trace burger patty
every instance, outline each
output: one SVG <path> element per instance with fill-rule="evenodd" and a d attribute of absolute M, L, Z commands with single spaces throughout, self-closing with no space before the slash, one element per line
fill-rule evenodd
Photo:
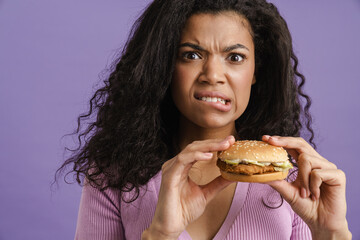
<path fill-rule="evenodd" d="M 222 170 L 231 173 L 248 175 L 259 174 L 274 172 L 275 172 L 274 166 L 271 165 L 262 167 L 252 164 L 241 164 L 233 165 L 225 163 L 225 162 L 218 159 L 217 162 L 217 166 Z"/>

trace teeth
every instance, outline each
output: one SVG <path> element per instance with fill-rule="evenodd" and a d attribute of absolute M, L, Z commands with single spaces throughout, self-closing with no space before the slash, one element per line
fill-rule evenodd
<path fill-rule="evenodd" d="M 201 97 L 201 100 L 204 101 L 208 102 L 212 102 L 216 103 L 214 102 L 219 102 L 225 105 L 226 103 L 226 101 L 224 99 L 220 98 L 213 97 L 215 98 L 207 97 Z"/>

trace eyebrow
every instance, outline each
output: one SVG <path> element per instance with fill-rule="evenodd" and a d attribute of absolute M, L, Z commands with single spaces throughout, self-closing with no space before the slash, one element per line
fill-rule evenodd
<path fill-rule="evenodd" d="M 196 50 L 203 51 L 207 51 L 204 48 L 196 44 L 191 43 L 187 42 L 186 42 L 179 45 L 179 48 L 184 47 L 188 47 L 192 48 Z M 223 49 L 223 52 L 229 52 L 236 49 L 240 48 L 241 49 L 245 49 L 249 51 L 250 51 L 247 47 L 243 45 L 238 43 L 227 47 Z"/>
<path fill-rule="evenodd" d="M 228 47 L 227 47 L 222 51 L 227 52 L 229 52 L 236 49 L 240 48 L 241 49 L 245 49 L 249 51 L 250 51 L 247 47 L 241 44 L 234 44 L 236 45 L 232 45 Z"/>
<path fill-rule="evenodd" d="M 179 48 L 184 47 L 188 47 L 192 48 L 196 50 L 203 51 L 205 51 L 205 49 L 198 45 L 187 42 L 181 44 L 180 43 Z"/>

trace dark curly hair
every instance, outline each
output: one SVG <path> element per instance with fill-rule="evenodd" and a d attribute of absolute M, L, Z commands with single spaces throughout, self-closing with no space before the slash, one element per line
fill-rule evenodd
<path fill-rule="evenodd" d="M 125 192 L 135 190 L 134 201 L 138 196 L 140 187 L 144 185 L 159 172 L 163 163 L 177 154 L 173 141 L 177 134 L 179 113 L 172 100 L 169 87 L 171 83 L 182 30 L 187 19 L 193 14 L 202 13 L 218 14 L 224 11 L 233 11 L 245 17 L 251 25 L 251 32 L 255 46 L 255 69 L 256 83 L 252 87 L 250 100 L 247 108 L 240 118 L 236 120 L 236 128 L 239 136 L 244 139 L 261 139 L 262 134 L 289 136 L 299 136 L 304 124 L 310 137 L 308 140 L 313 144 L 314 133 L 311 127 L 311 117 L 309 113 L 310 99 L 302 90 L 305 80 L 304 76 L 298 72 L 298 60 L 293 51 L 291 36 L 286 23 L 274 5 L 263 0 L 155 0 L 146 9 L 135 23 L 119 58 L 114 65 L 111 74 L 104 82 L 104 86 L 96 91 L 90 101 L 89 111 L 78 117 L 78 127 L 74 133 L 78 138 L 78 148 L 71 150 L 72 154 L 58 170 L 57 175 L 70 165 L 74 168 L 68 173 L 74 173 L 79 184 L 83 183 L 84 177 L 91 185 L 100 189 L 115 188 Z"/>

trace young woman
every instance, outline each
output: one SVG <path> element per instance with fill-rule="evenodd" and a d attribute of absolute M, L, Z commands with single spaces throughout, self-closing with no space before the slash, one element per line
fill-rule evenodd
<path fill-rule="evenodd" d="M 98 90 L 91 100 L 89 113 L 79 117 L 79 138 L 86 141 L 62 167 L 71 164 L 79 182 L 84 184 L 75 239 L 312 239 L 351 239 L 351 234 L 346 226 L 345 174 L 317 153 L 312 146 L 299 136 L 304 124 L 310 135 L 309 143 L 314 139 L 309 112 L 310 100 L 301 90 L 306 79 L 297 71 L 298 61 L 293 51 L 291 37 L 286 24 L 274 5 L 263 0 L 155 0 L 137 21 L 122 55 L 104 87 Z M 285 148 L 298 165 L 297 179 L 292 182 L 278 181 L 265 184 L 229 182 L 222 178 L 216 165 L 216 152 L 227 149 L 237 139 L 257 139 Z M 81 121 L 96 112 L 97 118 L 84 132 L 80 132 Z M 306 103 L 305 108 L 301 106 L 302 97 Z M 282 203 L 278 193 L 287 201 Z"/>

